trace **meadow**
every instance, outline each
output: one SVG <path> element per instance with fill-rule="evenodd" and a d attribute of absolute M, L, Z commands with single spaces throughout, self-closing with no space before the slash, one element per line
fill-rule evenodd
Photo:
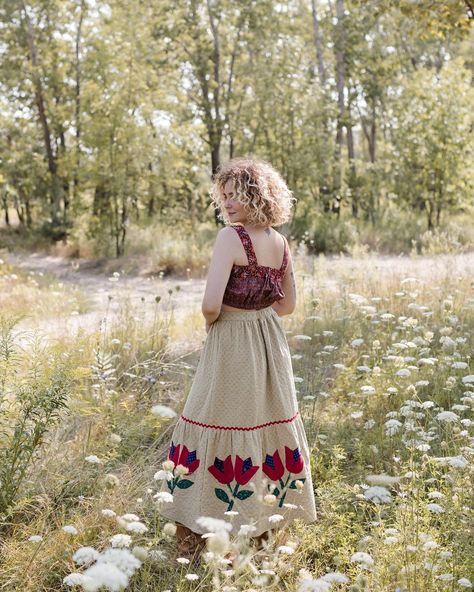
<path fill-rule="evenodd" d="M 167 458 L 168 438 L 189 390 L 205 334 L 200 308 L 204 278 L 156 278 L 147 291 L 135 291 L 117 271 L 102 276 L 110 291 L 82 282 L 62 282 L 38 270 L 29 272 L 0 258 L 0 390 L 2 410 L 0 430 L 0 591 L 121 590 L 158 592 L 215 591 L 315 591 L 428 592 L 472 589 L 474 566 L 472 483 L 474 450 L 472 412 L 474 405 L 474 256 L 473 252 L 382 257 L 364 252 L 349 256 L 311 256 L 296 244 L 292 245 L 299 299 L 295 314 L 282 318 L 292 356 L 299 403 L 310 446 L 318 521 L 308 526 L 297 520 L 289 528 L 277 529 L 281 514 L 292 511 L 292 503 L 276 509 L 270 526 L 275 529 L 267 547 L 258 553 L 250 543 L 251 528 L 229 538 L 226 524 L 233 516 L 223 516 L 221 521 L 208 521 L 207 551 L 199 565 L 174 555 L 174 526 L 161 518 L 160 507 L 171 502 L 163 487 L 163 473 L 174 469 Z M 102 292 L 105 305 L 92 322 L 81 322 L 90 312 L 92 289 Z M 63 330 L 74 317 L 76 330 Z M 237 555 L 233 561 L 224 558 L 230 549 Z M 35 323 L 26 326 L 23 315 Z"/>

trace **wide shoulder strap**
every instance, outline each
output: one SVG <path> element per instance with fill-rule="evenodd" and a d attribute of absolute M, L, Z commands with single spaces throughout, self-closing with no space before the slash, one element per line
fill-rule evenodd
<path fill-rule="evenodd" d="M 233 227 L 239 235 L 247 256 L 249 266 L 258 266 L 257 260 L 250 237 L 244 227 L 240 225 L 235 225 Z"/>

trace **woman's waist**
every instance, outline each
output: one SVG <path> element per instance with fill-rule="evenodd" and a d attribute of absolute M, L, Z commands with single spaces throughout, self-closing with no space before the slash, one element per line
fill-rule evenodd
<path fill-rule="evenodd" d="M 278 316 L 276 312 L 272 306 L 268 306 L 258 309 L 242 309 L 237 308 L 228 309 L 224 308 L 222 305 L 220 314 L 215 321 L 232 320 L 252 320 L 260 318 L 268 318 L 274 316 Z"/>

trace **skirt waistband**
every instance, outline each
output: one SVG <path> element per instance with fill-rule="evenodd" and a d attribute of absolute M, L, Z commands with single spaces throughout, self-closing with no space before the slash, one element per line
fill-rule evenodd
<path fill-rule="evenodd" d="M 239 321 L 254 320 L 276 316 L 278 316 L 276 312 L 271 305 L 270 306 L 257 310 L 247 310 L 243 309 L 238 311 L 221 311 L 216 321 Z"/>

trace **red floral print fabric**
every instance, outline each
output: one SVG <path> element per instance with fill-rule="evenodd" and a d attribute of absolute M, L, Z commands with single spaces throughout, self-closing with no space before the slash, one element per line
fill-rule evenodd
<path fill-rule="evenodd" d="M 240 225 L 232 226 L 239 235 L 245 250 L 248 260 L 248 265 L 233 265 L 223 298 L 223 303 L 237 308 L 258 310 L 269 306 L 276 301 L 283 299 L 285 295 L 282 290 L 281 283 L 286 271 L 288 260 L 288 248 L 286 239 L 284 237 L 284 257 L 280 269 L 258 265 L 257 260 L 250 237 L 244 227 Z"/>

